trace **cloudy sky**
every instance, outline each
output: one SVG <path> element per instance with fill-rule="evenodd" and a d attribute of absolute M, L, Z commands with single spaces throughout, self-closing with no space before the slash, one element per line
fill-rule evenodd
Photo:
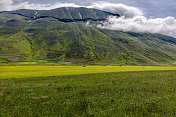
<path fill-rule="evenodd" d="M 0 0 L 0 11 L 22 9 L 30 9 L 47 10 L 62 7 L 81 7 L 94 8 L 114 13 L 120 14 L 122 17 L 119 18 L 115 17 L 108 17 L 107 20 L 97 27 L 101 28 L 104 28 L 113 30 L 128 31 L 134 32 L 149 33 L 158 33 L 176 37 L 176 18 L 175 20 L 176 14 L 176 1 L 174 0 L 102 0 L 69 0 Z"/>
<path fill-rule="evenodd" d="M 163 17 L 171 16 L 176 17 L 176 0 L 15 0 L 13 1 L 24 2 L 34 3 L 47 4 L 55 4 L 56 2 L 67 3 L 74 3 L 80 5 L 90 5 L 94 3 L 95 2 L 99 1 L 103 1 L 113 3 L 122 3 L 126 5 L 137 7 L 143 10 L 145 14 L 145 16 L 150 17 L 150 16 L 155 17 L 160 17 L 165 18 Z M 9 0 L 4 0 L 7 1 Z"/>

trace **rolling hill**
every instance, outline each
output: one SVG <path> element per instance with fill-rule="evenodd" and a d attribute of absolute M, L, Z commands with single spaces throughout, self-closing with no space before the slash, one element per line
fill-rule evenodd
<path fill-rule="evenodd" d="M 97 28 L 96 25 L 101 23 L 101 21 L 105 21 L 108 16 L 115 16 L 120 17 L 120 15 L 94 9 L 82 8 L 57 8 L 59 9 L 47 10 L 26 10 L 8 11 L 0 12 L 0 55 L 1 61 L 7 61 L 11 57 L 16 57 L 23 58 L 18 60 L 21 61 L 26 60 L 30 61 L 41 60 L 45 60 L 54 62 L 67 61 L 74 63 L 89 64 L 117 64 L 122 65 L 145 64 L 168 64 L 173 63 L 176 59 L 176 39 L 172 37 L 167 36 L 158 34 L 147 34 L 128 32 L 115 31 L 111 30 Z"/>

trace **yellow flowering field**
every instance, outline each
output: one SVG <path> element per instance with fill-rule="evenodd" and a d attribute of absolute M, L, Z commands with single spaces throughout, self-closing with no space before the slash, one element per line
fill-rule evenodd
<path fill-rule="evenodd" d="M 147 71 L 164 70 L 176 70 L 176 67 L 169 67 L 151 66 L 113 66 L 85 66 L 87 67 L 79 66 L 0 66 L 0 79 L 4 79 L 21 78 L 27 78 L 40 77 L 57 76 L 71 75 L 86 74 L 104 73 L 119 72 L 137 71 Z"/>

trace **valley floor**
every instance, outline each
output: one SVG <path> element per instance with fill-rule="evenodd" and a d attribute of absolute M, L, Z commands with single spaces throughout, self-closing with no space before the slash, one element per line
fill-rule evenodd
<path fill-rule="evenodd" d="M 15 66 L 0 66 L 0 77 L 1 75 L 0 84 L 0 116 L 4 117 L 11 116 L 20 116 L 18 117 L 29 116 L 35 117 L 42 116 L 52 116 L 69 117 L 73 116 L 78 117 L 94 117 L 128 116 L 133 117 L 140 116 L 144 116 L 148 117 L 153 116 L 170 116 L 176 116 L 176 71 L 174 67 L 157 67 L 157 70 L 155 67 L 151 67 L 150 71 L 143 71 L 145 70 L 149 70 L 149 67 L 118 67 L 108 66 L 104 67 L 96 66 L 88 66 L 84 67 L 80 66 L 70 66 L 59 66 L 52 67 L 46 66 Z M 56 72 L 60 72 L 60 70 L 68 72 L 68 76 L 63 74 L 59 76 Z M 40 76 L 33 77 L 35 76 L 35 74 L 30 78 L 28 73 L 38 72 Z M 50 74 L 46 71 L 54 70 L 53 76 L 47 75 L 45 74 Z M 116 73 L 105 73 L 110 71 L 109 69 L 113 70 L 110 72 L 118 72 Z M 121 69 L 121 72 L 116 71 Z M 88 71 L 86 76 L 84 74 Z M 125 70 L 125 68 L 131 70 Z M 71 69 L 69 72 L 68 68 Z M 137 70 L 133 69 L 136 68 Z"/>

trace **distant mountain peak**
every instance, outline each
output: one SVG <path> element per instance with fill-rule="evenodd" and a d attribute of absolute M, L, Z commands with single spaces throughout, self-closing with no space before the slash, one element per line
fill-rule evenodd
<path fill-rule="evenodd" d="M 95 9 L 82 7 L 61 7 L 63 8 L 58 8 L 50 10 L 34 10 L 22 9 L 14 11 L 5 11 L 4 13 L 14 14 L 23 16 L 33 20 L 42 18 L 46 18 L 49 17 L 54 18 L 59 20 L 66 19 L 69 21 L 73 21 L 86 20 L 98 21 L 102 21 L 106 20 L 108 16 L 114 16 L 121 17 L 119 16 L 121 15 L 112 13 L 105 11 L 103 11 Z M 37 13 L 39 15 L 36 15 L 36 11 Z"/>

